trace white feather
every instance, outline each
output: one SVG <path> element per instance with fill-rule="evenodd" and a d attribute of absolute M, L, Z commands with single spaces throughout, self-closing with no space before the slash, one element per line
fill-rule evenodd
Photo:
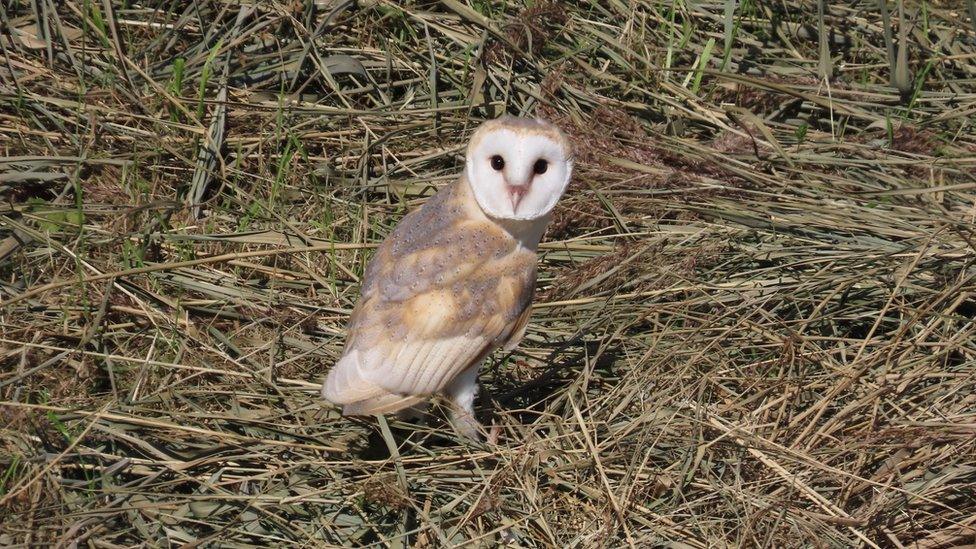
<path fill-rule="evenodd" d="M 534 134 L 523 131 L 514 131 L 503 126 L 496 129 L 489 129 L 473 143 L 466 156 L 466 175 L 478 204 L 487 215 L 499 219 L 528 220 L 540 218 L 549 214 L 565 191 L 571 178 L 573 166 L 571 155 L 564 139 L 558 139 L 547 133 Z M 508 188 L 517 187 L 524 189 L 524 196 L 517 205 L 513 203 Z M 546 162 L 546 171 L 537 175 L 533 170 L 538 161 Z M 500 171 L 491 164 L 496 156 L 502 159 L 503 167 Z"/>

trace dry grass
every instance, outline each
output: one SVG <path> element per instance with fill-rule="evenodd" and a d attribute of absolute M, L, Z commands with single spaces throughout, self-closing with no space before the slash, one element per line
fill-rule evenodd
<path fill-rule="evenodd" d="M 896 30 L 890 55 L 877 2 L 829 3 L 819 27 L 816 2 L 533 2 L 530 7 L 493 2 L 270 2 L 241 7 L 233 3 L 181 0 L 154 11 L 134 2 L 18 0 L 0 6 L 0 316 L 0 545 L 175 546 L 556 546 L 845 546 L 947 548 L 976 542 L 976 126 L 976 28 L 967 10 L 948 2 L 888 3 Z M 497 445 L 460 442 L 436 417 L 421 423 L 347 420 L 317 398 L 316 386 L 341 349 L 344 325 L 371 249 L 403 214 L 459 172 L 461 145 L 479 121 L 506 112 L 552 117 L 575 138 L 579 174 L 557 213 L 542 256 L 538 303 L 523 346 L 487 365 L 479 411 L 502 430 Z"/>

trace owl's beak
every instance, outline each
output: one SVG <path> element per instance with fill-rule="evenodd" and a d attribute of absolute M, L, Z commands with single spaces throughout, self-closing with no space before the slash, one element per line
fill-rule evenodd
<path fill-rule="evenodd" d="M 527 185 L 522 185 L 514 186 L 506 183 L 506 187 L 512 207 L 513 214 L 517 211 L 518 207 L 530 187 Z"/>

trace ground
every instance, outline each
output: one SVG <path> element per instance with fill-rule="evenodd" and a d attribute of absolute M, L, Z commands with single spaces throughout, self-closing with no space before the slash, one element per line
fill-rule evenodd
<path fill-rule="evenodd" d="M 177 546 L 392 546 L 652 547 L 780 546 L 949 548 L 976 542 L 976 129 L 976 7 L 952 2 L 873 2 L 492 2 L 280 1 L 249 4 L 176 0 L 155 11 L 132 1 L 5 2 L 0 11 L 0 450 L 0 545 Z M 486 362 L 477 410 L 498 440 L 478 444 L 457 438 L 436 408 L 422 421 L 344 418 L 318 397 L 317 386 L 341 352 L 345 325 L 371 252 L 402 216 L 460 173 L 464 142 L 481 121 L 506 113 L 546 117 L 564 128 L 576 148 L 576 176 L 543 242 L 534 312 L 522 346 Z"/>

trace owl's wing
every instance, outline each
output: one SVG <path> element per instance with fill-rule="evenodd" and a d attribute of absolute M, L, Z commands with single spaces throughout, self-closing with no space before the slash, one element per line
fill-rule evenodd
<path fill-rule="evenodd" d="M 429 395 L 440 391 L 459 374 L 513 337 L 524 322 L 534 289 L 536 257 L 533 253 L 516 247 L 514 242 L 494 224 L 461 220 L 414 241 L 407 238 L 414 224 L 406 217 L 397 230 L 381 246 L 368 269 L 362 297 L 351 318 L 346 348 L 343 356 L 330 373 L 323 388 L 323 395 L 333 403 L 350 405 L 369 399 L 388 401 L 395 396 Z"/>

